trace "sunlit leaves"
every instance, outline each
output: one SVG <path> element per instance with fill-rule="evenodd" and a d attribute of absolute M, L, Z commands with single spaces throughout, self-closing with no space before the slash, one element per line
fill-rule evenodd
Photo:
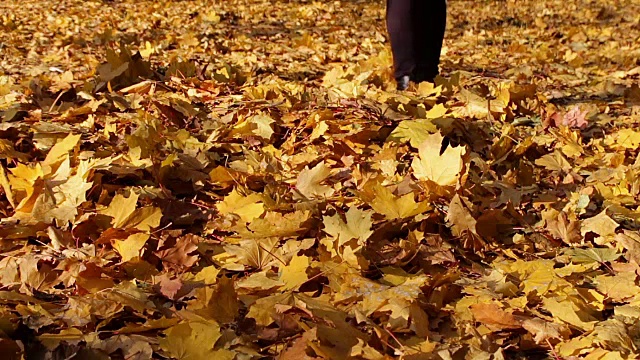
<path fill-rule="evenodd" d="M 441 154 L 443 138 L 440 132 L 427 137 L 423 143 L 419 145 L 418 151 L 419 157 L 414 158 L 412 165 L 415 177 L 420 180 L 431 181 L 441 186 L 455 186 L 459 180 L 464 167 L 464 162 L 463 157 L 466 152 L 465 148 L 461 146 L 453 147 L 447 146 Z"/>
<path fill-rule="evenodd" d="M 452 1 L 440 77 L 396 93 L 391 73 L 392 59 L 382 18 L 384 2 L 346 2 L 191 1 L 189 11 L 169 1 L 41 2 L 37 4 L 5 0 L 0 13 L 2 40 L 0 87 L 0 248 L 1 350 L 18 358 L 43 357 L 215 359 L 274 358 L 288 359 L 473 358 L 539 357 L 605 359 L 637 358 L 638 268 L 640 261 L 637 105 L 640 98 L 634 54 L 634 39 L 636 4 L 625 4 L 625 12 L 597 3 L 577 7 L 571 2 L 478 3 L 473 12 L 463 11 L 465 3 Z M 264 13 L 278 22 L 264 22 Z"/>
<path fill-rule="evenodd" d="M 321 162 L 312 168 L 306 168 L 299 173 L 296 184 L 296 188 L 301 194 L 310 199 L 317 197 L 323 198 L 332 195 L 334 191 L 330 186 L 320 184 L 330 176 L 330 169 L 326 166 L 324 162 Z"/>
<path fill-rule="evenodd" d="M 375 184 L 371 190 L 371 193 L 366 195 L 372 197 L 368 202 L 375 211 L 384 215 L 388 220 L 401 219 L 417 215 L 423 213 L 429 209 L 429 206 L 427 202 L 416 202 L 413 193 L 409 193 L 399 197 L 394 195 L 390 190 L 379 184 Z"/>
<path fill-rule="evenodd" d="M 370 230 L 372 225 L 371 217 L 372 213 L 369 211 L 364 211 L 356 208 L 352 208 L 345 214 L 346 220 L 345 222 L 340 215 L 336 214 L 332 216 L 328 216 L 324 218 L 324 231 L 338 241 L 338 245 L 340 246 L 353 239 L 357 240 L 359 244 L 363 244 L 373 232 Z"/>
<path fill-rule="evenodd" d="M 326 216 L 323 218 L 324 226 L 324 231 L 330 236 L 320 241 L 330 253 L 357 267 L 366 267 L 366 260 L 359 258 L 358 251 L 362 249 L 366 241 L 372 234 L 371 228 L 373 224 L 372 219 L 373 212 L 359 209 L 354 207 L 349 209 L 345 215 L 345 220 L 338 214 L 331 216 Z"/>
<path fill-rule="evenodd" d="M 145 244 L 149 237 L 149 235 L 144 233 L 138 233 L 136 234 L 130 235 L 127 239 L 123 240 L 116 240 L 113 245 L 116 250 L 121 256 L 123 261 L 128 261 L 136 257 L 140 256 L 142 250 Z"/>
<path fill-rule="evenodd" d="M 219 325 L 213 322 L 204 322 L 192 321 L 179 324 L 172 327 L 164 332 L 165 337 L 160 340 L 160 347 L 171 356 L 177 359 L 188 359 L 201 360 L 214 358 L 219 359 L 233 359 L 235 354 L 227 350 L 214 350 L 213 348 L 216 342 L 221 336 Z"/>
<path fill-rule="evenodd" d="M 258 194 L 251 194 L 247 196 L 243 196 L 236 190 L 234 190 L 221 202 L 217 206 L 218 211 L 223 215 L 230 214 L 236 214 L 243 222 L 251 222 L 252 220 L 261 216 L 265 210 L 261 198 Z"/>
<path fill-rule="evenodd" d="M 281 271 L 280 281 L 285 282 L 285 289 L 293 289 L 298 287 L 308 280 L 308 276 L 306 272 L 310 264 L 309 258 L 305 256 L 295 256 L 288 265 L 282 268 Z"/>

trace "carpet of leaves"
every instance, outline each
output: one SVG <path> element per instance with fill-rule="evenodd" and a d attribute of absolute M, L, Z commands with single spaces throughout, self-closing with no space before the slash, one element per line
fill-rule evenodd
<path fill-rule="evenodd" d="M 451 1 L 441 75 L 434 85 L 424 83 L 397 94 L 390 73 L 391 57 L 384 27 L 384 1 L 150 0 L 5 0 L 0 3 L 0 352 L 4 359 L 486 359 L 630 359 L 640 357 L 640 154 L 640 60 L 640 6 L 636 0 Z"/>

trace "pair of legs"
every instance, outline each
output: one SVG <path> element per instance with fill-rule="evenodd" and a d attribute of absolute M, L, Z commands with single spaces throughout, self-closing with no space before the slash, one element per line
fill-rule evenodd
<path fill-rule="evenodd" d="M 446 0 L 387 0 L 387 26 L 390 38 L 394 61 L 394 76 L 399 83 L 403 80 L 410 79 L 415 82 L 432 81 L 439 72 L 438 67 L 446 25 L 447 7 Z"/>

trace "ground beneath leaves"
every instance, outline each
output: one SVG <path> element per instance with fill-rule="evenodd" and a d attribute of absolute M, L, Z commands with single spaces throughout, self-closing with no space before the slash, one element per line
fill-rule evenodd
<path fill-rule="evenodd" d="M 5 359 L 383 359 L 628 359 L 640 357 L 640 265 L 640 130 L 640 4 L 632 0 L 451 1 L 441 78 L 397 94 L 390 76 L 391 59 L 384 29 L 384 1 L 169 1 L 3 0 L 0 6 L 0 349 Z"/>

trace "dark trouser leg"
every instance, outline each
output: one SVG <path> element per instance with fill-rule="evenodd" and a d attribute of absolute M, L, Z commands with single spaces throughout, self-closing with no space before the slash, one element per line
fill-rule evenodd
<path fill-rule="evenodd" d="M 416 59 L 416 66 L 412 79 L 417 82 L 433 80 L 439 72 L 438 68 L 446 25 L 447 9 L 447 5 L 446 0 L 415 0 L 413 3 L 412 17 L 414 46 Z"/>
<path fill-rule="evenodd" d="M 412 22 L 412 4 L 415 2 L 411 0 L 387 0 L 387 26 L 390 38 L 394 63 L 394 75 L 396 79 L 411 75 L 416 67 L 416 63 L 414 49 L 414 36 Z M 419 0 L 416 2 L 429 2 L 426 0 Z"/>

